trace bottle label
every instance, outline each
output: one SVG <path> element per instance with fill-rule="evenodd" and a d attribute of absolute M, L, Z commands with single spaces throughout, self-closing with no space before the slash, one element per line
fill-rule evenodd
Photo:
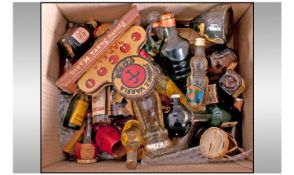
<path fill-rule="evenodd" d="M 92 114 L 93 116 L 103 114 L 105 114 L 105 110 L 106 98 L 106 89 L 104 88 L 98 93 L 93 95 L 92 98 Z"/>
<path fill-rule="evenodd" d="M 96 152 L 95 150 L 95 146 L 92 144 L 81 144 L 80 149 L 80 159 L 85 160 L 89 160 L 94 159 L 96 155 L 95 152 Z"/>
<path fill-rule="evenodd" d="M 229 95 L 233 95 L 234 98 L 238 97 L 245 89 L 245 83 L 241 76 L 233 70 L 229 69 L 229 71 L 228 69 L 224 75 L 223 75 L 219 81 L 220 86 L 222 87 L 224 91 L 228 93 Z"/>
<path fill-rule="evenodd" d="M 212 85 L 208 85 L 207 88 L 207 94 L 206 103 L 207 105 L 212 104 L 218 103 L 219 102 L 217 97 L 216 84 L 210 84 Z"/>
<path fill-rule="evenodd" d="M 204 88 L 195 84 L 196 85 L 191 85 L 187 87 L 187 99 L 188 103 L 197 104 L 201 104 L 203 100 L 204 96 Z"/>
<path fill-rule="evenodd" d="M 77 104 L 73 112 L 71 117 L 70 118 L 69 123 L 74 124 L 80 126 L 82 125 L 84 118 L 86 114 L 86 112 L 88 108 L 88 103 L 84 101 L 80 100 L 78 100 Z"/>
<path fill-rule="evenodd" d="M 88 39 L 90 35 L 88 31 L 84 28 L 82 27 L 77 28 L 73 33 L 72 36 L 79 44 L 81 44 L 85 43 Z"/>

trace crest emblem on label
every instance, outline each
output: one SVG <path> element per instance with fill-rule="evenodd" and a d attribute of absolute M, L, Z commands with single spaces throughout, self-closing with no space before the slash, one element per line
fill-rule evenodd
<path fill-rule="evenodd" d="M 126 98 L 131 99 L 137 99 L 142 98 L 146 96 L 150 93 L 151 93 L 154 88 L 156 75 L 152 64 L 147 60 L 139 56 L 131 56 L 123 59 L 116 65 L 112 73 L 112 81 L 114 85 L 118 92 L 119 93 Z"/>

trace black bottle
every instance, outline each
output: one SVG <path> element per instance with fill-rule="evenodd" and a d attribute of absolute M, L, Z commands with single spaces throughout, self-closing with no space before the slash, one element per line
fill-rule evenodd
<path fill-rule="evenodd" d="M 189 41 L 179 36 L 177 31 L 176 29 L 176 25 L 174 16 L 172 13 L 168 13 L 161 16 L 161 26 L 163 29 L 163 33 L 165 38 L 162 45 L 160 50 L 160 54 L 163 64 L 162 63 L 163 68 L 167 73 L 167 74 L 176 84 L 182 91 L 185 95 L 186 91 L 186 87 L 185 89 L 187 78 L 190 72 L 190 68 L 189 64 L 190 60 L 189 47 Z"/>
<path fill-rule="evenodd" d="M 189 130 L 191 126 L 192 113 L 183 106 L 182 105 L 180 102 L 180 96 L 179 94 L 175 94 L 171 96 L 171 103 L 172 107 L 171 111 L 166 118 L 166 125 L 168 129 L 170 137 L 180 137 L 186 135 Z"/>

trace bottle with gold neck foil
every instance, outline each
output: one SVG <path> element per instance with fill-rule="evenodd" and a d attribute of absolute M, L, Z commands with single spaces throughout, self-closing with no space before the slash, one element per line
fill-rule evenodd
<path fill-rule="evenodd" d="M 160 54 L 163 64 L 162 63 L 163 68 L 167 73 L 167 74 L 178 86 L 185 94 L 186 89 L 185 87 L 187 78 L 190 71 L 189 64 L 190 57 L 189 50 L 189 42 L 185 39 L 179 36 L 178 32 L 177 32 L 174 14 L 170 13 L 166 13 L 161 16 L 161 26 L 163 29 L 163 33 L 165 38 L 161 47 Z"/>
<path fill-rule="evenodd" d="M 204 112 L 206 109 L 206 89 L 208 85 L 208 77 L 206 76 L 206 72 L 208 65 L 208 63 L 205 54 L 205 39 L 203 38 L 196 38 L 195 43 L 195 54 L 191 59 L 190 63 L 191 73 L 187 80 L 187 91 L 186 95 L 188 103 L 191 109 L 195 112 Z"/>
<path fill-rule="evenodd" d="M 75 94 L 71 101 L 67 112 L 62 126 L 70 128 L 77 130 L 79 130 L 83 123 L 89 104 L 89 100 L 88 96 L 80 92 L 76 93 L 78 94 Z"/>

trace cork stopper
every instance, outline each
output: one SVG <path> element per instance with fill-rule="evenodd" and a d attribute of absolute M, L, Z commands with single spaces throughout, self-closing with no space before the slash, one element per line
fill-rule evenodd
<path fill-rule="evenodd" d="M 205 46 L 205 39 L 200 37 L 199 37 L 195 39 L 195 46 Z"/>
<path fill-rule="evenodd" d="M 129 150 L 127 153 L 126 167 L 129 169 L 136 169 L 137 165 L 137 158 L 138 154 L 136 150 Z"/>

